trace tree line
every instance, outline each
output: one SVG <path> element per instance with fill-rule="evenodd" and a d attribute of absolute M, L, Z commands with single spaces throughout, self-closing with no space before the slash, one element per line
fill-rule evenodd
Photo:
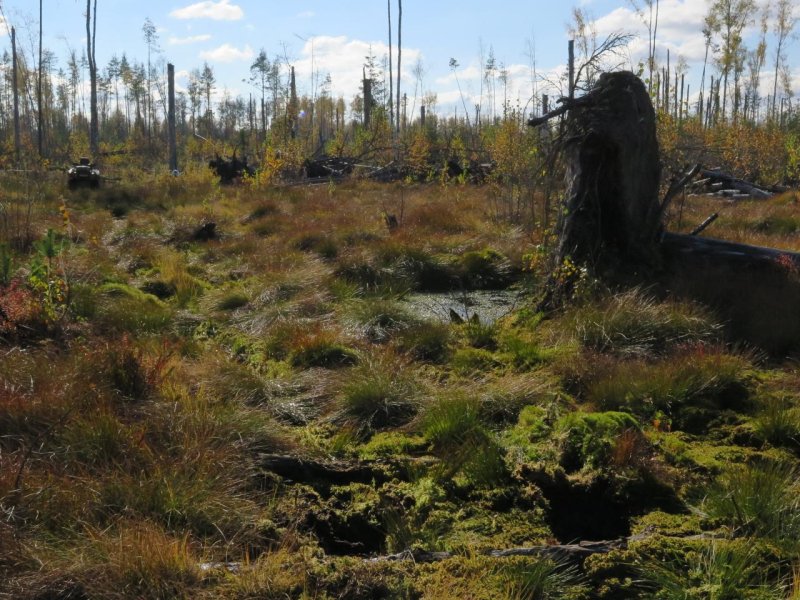
<path fill-rule="evenodd" d="M 573 80 L 540 81 L 532 51 L 531 79 L 534 96 L 523 106 L 508 94 L 509 74 L 492 50 L 481 52 L 481 91 L 478 103 L 461 98 L 461 110 L 448 117 L 436 115 L 437 95 L 423 89 L 424 68 L 420 60 L 414 67 L 414 94 L 401 93 L 402 1 L 397 2 L 397 44 L 393 47 L 392 1 L 387 0 L 389 56 L 365 56 L 361 89 L 349 100 L 333 96 L 331 77 L 312 73 L 311 93 L 298 94 L 294 69 L 287 58 L 260 50 L 245 76 L 253 92 L 235 96 L 219 90 L 213 67 L 207 63 L 190 71 L 187 87 L 176 95 L 176 131 L 183 160 L 194 160 L 215 151 L 239 149 L 262 159 L 268 151 L 304 158 L 322 154 L 361 156 L 370 153 L 385 161 L 401 158 L 410 165 L 430 154 L 434 169 L 446 166 L 448 156 L 464 153 L 466 162 L 479 163 L 492 160 L 489 140 L 507 121 L 523 130 L 525 113 L 547 111 L 548 97 L 536 93 L 537 83 L 563 95 L 589 87 L 603 69 L 630 68 L 643 76 L 658 111 L 678 123 L 693 121 L 706 128 L 748 124 L 793 130 L 798 126 L 786 48 L 796 26 L 792 0 L 780 0 L 758 7 L 754 0 L 712 0 L 701 29 L 706 50 L 699 90 L 691 94 L 688 64 L 680 57 L 657 57 L 659 0 L 628 0 L 648 32 L 647 57 L 642 63 L 633 66 L 623 51 L 632 36 L 619 34 L 600 39 L 589 13 L 575 8 L 570 29 L 577 50 Z M 53 51 L 39 47 L 39 60 L 15 47 L 0 56 L 0 163 L 7 167 L 18 163 L 18 157 L 59 163 L 81 155 L 128 153 L 144 164 L 157 164 L 166 154 L 168 100 L 165 62 L 154 23 L 146 18 L 141 31 L 147 54 L 143 61 L 122 52 L 101 66 L 95 60 L 97 0 L 86 0 L 86 48 L 69 48 L 61 66 Z M 745 45 L 745 28 L 758 24 L 755 47 Z M 765 98 L 759 94 L 768 69 L 773 91 Z M 449 59 L 457 84 L 458 61 Z M 775 46 L 770 53 L 766 43 L 771 32 Z"/>

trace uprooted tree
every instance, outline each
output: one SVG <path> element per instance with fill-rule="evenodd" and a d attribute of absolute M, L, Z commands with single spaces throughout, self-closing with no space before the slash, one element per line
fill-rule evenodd
<path fill-rule="evenodd" d="M 569 298 L 574 282 L 560 274 L 565 263 L 584 266 L 591 276 L 610 282 L 656 285 L 666 292 L 676 291 L 714 305 L 744 338 L 760 343 L 764 328 L 762 320 L 754 317 L 753 311 L 766 311 L 775 316 L 787 313 L 778 340 L 768 340 L 780 352 L 800 344 L 800 318 L 793 316 L 800 302 L 800 254 L 688 235 L 665 232 L 662 218 L 671 198 L 701 169 L 699 165 L 673 182 L 663 200 L 659 196 L 661 170 L 654 110 L 643 82 L 631 72 L 604 73 L 588 94 L 576 99 L 561 99 L 562 107 L 528 123 L 535 126 L 565 112 L 563 152 L 566 165 L 566 191 L 557 226 L 558 241 L 554 255 L 555 268 L 541 306 L 550 309 Z"/>

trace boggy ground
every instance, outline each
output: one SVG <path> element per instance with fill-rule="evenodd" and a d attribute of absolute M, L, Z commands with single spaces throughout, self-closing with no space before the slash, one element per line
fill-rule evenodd
<path fill-rule="evenodd" d="M 217 187 L 201 172 L 179 179 L 146 177 L 133 184 L 62 197 L 59 183 L 6 182 L 7 215 L 23 226 L 5 227 L 0 274 L 0 597 L 9 598 L 782 598 L 800 598 L 800 489 L 800 375 L 782 336 L 780 351 L 745 338 L 713 308 L 647 288 L 609 291 L 573 265 L 578 283 L 575 301 L 557 314 L 537 315 L 530 300 L 499 321 L 432 322 L 412 313 L 402 299 L 411 290 L 463 295 L 470 290 L 513 288 L 532 300 L 546 277 L 545 232 L 502 220 L 501 191 L 488 187 L 351 184 L 293 188 Z M 791 249 L 799 247 L 797 197 L 789 194 L 770 201 L 727 205 L 714 235 Z M 706 217 L 710 201 L 691 200 L 673 217 L 672 228 L 687 228 Z M 593 554 L 567 550 L 570 543 L 622 539 Z M 764 318 L 762 327 L 780 331 L 795 324 Z M 387 229 L 386 213 L 397 216 L 398 227 Z"/>

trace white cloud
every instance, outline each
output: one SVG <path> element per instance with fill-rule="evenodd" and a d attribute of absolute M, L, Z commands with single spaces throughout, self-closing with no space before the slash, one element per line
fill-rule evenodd
<path fill-rule="evenodd" d="M 173 36 L 168 39 L 168 45 L 185 45 L 197 43 L 207 41 L 213 37 L 209 34 L 199 34 L 201 35 L 190 36 L 182 38 L 177 37 Z"/>
<path fill-rule="evenodd" d="M 251 60 L 254 56 L 254 52 L 248 44 L 244 49 L 239 49 L 227 43 L 219 47 L 212 50 L 206 51 L 200 53 L 200 58 L 214 62 L 223 63 L 228 63 L 240 61 L 246 61 Z"/>
<path fill-rule="evenodd" d="M 180 19 L 195 19 L 206 18 L 214 20 L 241 20 L 244 16 L 244 12 L 240 6 L 230 3 L 230 0 L 220 0 L 216 2 L 212 0 L 203 0 L 203 1 L 178 9 L 171 11 L 170 16 Z"/>
<path fill-rule="evenodd" d="M 309 19 L 313 18 L 317 15 L 314 11 L 310 10 L 306 10 L 301 12 L 296 15 L 296 18 L 301 19 Z"/>
<path fill-rule="evenodd" d="M 327 74 L 331 74 L 332 86 L 331 94 L 335 97 L 342 96 L 348 99 L 357 93 L 361 84 L 362 68 L 365 62 L 365 57 L 372 53 L 379 67 L 382 63 L 382 57 L 388 54 L 388 45 L 382 42 L 371 42 L 349 39 L 345 36 L 317 36 L 307 40 L 302 47 L 300 60 L 293 62 L 299 87 L 310 93 L 313 53 L 313 70 L 318 76 L 318 83 L 322 82 Z M 402 55 L 402 80 L 405 87 L 411 86 L 410 93 L 413 93 L 413 85 L 414 79 L 410 69 L 421 55 L 418 49 L 404 47 Z"/>

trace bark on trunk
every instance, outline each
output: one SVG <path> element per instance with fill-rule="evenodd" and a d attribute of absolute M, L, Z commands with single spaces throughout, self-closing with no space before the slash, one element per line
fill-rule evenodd
<path fill-rule="evenodd" d="M 598 276 L 626 265 L 652 264 L 661 230 L 661 213 L 658 198 L 660 166 L 655 124 L 655 114 L 644 84 L 631 72 L 604 73 L 593 90 L 572 104 L 567 123 L 567 192 L 558 227 L 559 238 L 558 257 L 560 263 L 569 258 L 573 263 L 586 265 Z"/>

